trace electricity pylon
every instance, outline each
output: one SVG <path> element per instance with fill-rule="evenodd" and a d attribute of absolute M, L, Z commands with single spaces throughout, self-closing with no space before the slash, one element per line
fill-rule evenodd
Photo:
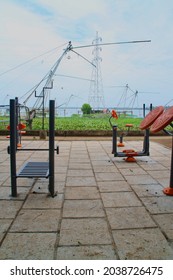
<path fill-rule="evenodd" d="M 100 53 L 102 50 L 101 46 L 100 48 L 100 43 L 102 40 L 102 38 L 98 36 L 98 32 L 96 32 L 96 36 L 92 43 L 94 45 L 94 49 L 92 53 L 94 57 L 92 61 L 92 62 L 95 66 L 92 71 L 91 81 L 89 95 L 88 102 L 91 106 L 93 110 L 96 109 L 103 107 L 104 109 L 105 105 L 103 90 L 103 87 L 101 69 L 100 63 L 102 60 Z"/>

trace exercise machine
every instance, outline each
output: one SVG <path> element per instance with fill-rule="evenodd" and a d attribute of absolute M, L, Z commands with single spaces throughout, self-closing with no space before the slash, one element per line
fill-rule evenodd
<path fill-rule="evenodd" d="M 55 101 L 50 99 L 49 104 L 49 149 L 22 148 L 18 149 L 17 144 L 17 133 L 16 112 L 17 112 L 16 108 L 17 104 L 15 99 L 11 99 L 10 102 L 10 145 L 7 150 L 10 155 L 10 160 L 11 182 L 11 193 L 12 197 L 17 197 L 17 178 L 44 178 L 49 179 L 48 189 L 50 194 L 53 197 L 57 195 L 54 189 L 54 152 L 56 149 L 57 155 L 59 152 L 59 147 L 54 148 L 54 134 L 55 112 Z M 16 167 L 16 151 L 22 152 L 23 151 L 49 151 L 49 161 L 43 162 L 40 161 L 36 162 L 26 162 L 21 168 L 17 174 Z"/>
<path fill-rule="evenodd" d="M 172 136 L 172 145 L 171 160 L 170 177 L 170 183 L 169 187 L 164 188 L 163 190 L 164 194 L 168 195 L 173 196 L 173 131 L 167 129 L 169 125 L 172 129 L 173 127 L 173 123 L 172 125 L 173 117 L 173 106 L 163 112 L 155 121 L 152 125 L 151 127 L 151 131 L 154 133 L 158 132 L 161 130 L 162 130 L 168 135 Z"/>
<path fill-rule="evenodd" d="M 121 152 L 118 151 L 117 144 L 117 139 L 118 131 L 117 133 L 118 126 L 112 124 L 112 118 L 118 119 L 118 116 L 115 110 L 112 110 L 112 113 L 109 119 L 112 129 L 112 152 L 114 155 L 114 157 L 124 157 L 126 162 L 134 162 L 136 161 L 135 157 L 142 156 L 149 156 L 149 129 L 150 127 L 159 116 L 163 113 L 164 109 L 164 107 L 162 106 L 158 106 L 160 107 L 157 107 L 148 113 L 144 119 L 142 121 L 140 125 L 140 129 L 146 131 L 144 132 L 143 149 L 140 151 L 136 151 L 132 149 L 128 149 L 124 150 Z"/>

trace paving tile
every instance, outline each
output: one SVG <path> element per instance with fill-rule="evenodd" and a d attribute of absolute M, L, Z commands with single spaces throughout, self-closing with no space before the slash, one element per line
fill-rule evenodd
<path fill-rule="evenodd" d="M 28 210 L 21 210 L 16 219 L 10 230 L 10 232 L 56 232 L 58 228 L 58 225 L 60 217 L 60 210 L 50 209 L 52 210 L 34 210 L 30 209 Z"/>
<path fill-rule="evenodd" d="M 167 237 L 169 239 L 173 240 L 173 214 L 156 214 L 158 215 L 153 215 L 153 219 L 154 219 L 165 234 Z"/>
<path fill-rule="evenodd" d="M 65 195 L 65 199 L 99 199 L 100 197 L 99 193 L 96 187 L 67 187 L 66 190 Z"/>
<path fill-rule="evenodd" d="M 7 173 L 9 177 L 10 171 L 10 164 L 9 162 L 9 166 L 5 165 L 3 165 L 3 162 L 1 165 L 0 174 L 5 173 Z M 0 175 L 0 180 L 2 178 Z"/>
<path fill-rule="evenodd" d="M 0 248 L 0 259 L 3 260 L 7 259 L 18 260 L 53 260 L 54 256 L 54 248 L 56 240 L 56 233 L 8 233 L 1 247 Z"/>
<path fill-rule="evenodd" d="M 0 219 L 8 219 L 15 218 L 15 217 L 17 213 L 20 209 L 22 205 L 23 202 L 21 201 L 5 200 L 0 200 Z"/>
<path fill-rule="evenodd" d="M 91 246 L 68 246 L 58 247 L 56 260 L 57 259 L 60 260 L 116 260 L 117 258 L 116 254 L 115 254 L 114 250 L 111 245 L 93 245 Z"/>
<path fill-rule="evenodd" d="M 87 169 L 89 170 L 68 170 L 67 175 L 67 176 L 78 177 L 84 176 L 85 178 L 86 176 L 90 177 L 94 176 L 92 169 L 91 170 Z"/>
<path fill-rule="evenodd" d="M 148 174 L 150 174 L 153 178 L 157 179 L 158 178 L 163 178 L 161 179 L 165 178 L 169 178 L 170 174 L 170 171 L 168 170 L 160 170 L 156 171 L 155 169 L 155 171 L 151 170 L 153 171 L 148 170 Z"/>
<path fill-rule="evenodd" d="M 170 177 L 166 177 L 168 178 L 158 178 L 156 179 L 158 183 L 162 185 L 164 187 L 169 187 L 170 179 Z"/>
<path fill-rule="evenodd" d="M 113 162 L 110 160 L 92 160 L 92 165 L 95 166 L 114 166 Z"/>
<path fill-rule="evenodd" d="M 106 154 L 101 154 L 98 152 L 96 153 L 90 153 L 90 156 L 91 160 L 101 161 L 105 160 L 106 161 L 107 160 L 108 162 L 109 158 Z"/>
<path fill-rule="evenodd" d="M 166 170 L 166 167 L 159 163 L 155 162 L 151 163 L 143 163 L 139 165 L 145 170 L 148 171 L 148 170 L 152 171 L 153 170 L 157 170 L 161 171 L 162 170 Z"/>
<path fill-rule="evenodd" d="M 11 183 L 9 165 L 10 167 L 9 157 L 6 153 L 2 154 L 0 161 L 0 182 L 1 186 L 0 197 L 0 240 L 4 240 L 0 249 L 0 259 L 109 259 L 173 259 L 173 236 L 172 232 L 173 206 L 172 198 L 164 195 L 161 189 L 169 185 L 171 151 L 157 144 L 151 145 L 151 157 L 137 157 L 137 162 L 128 164 L 121 158 L 115 157 L 111 154 L 112 146 L 111 137 L 109 141 L 60 141 L 60 155 L 55 157 L 55 189 L 59 195 L 52 199 L 48 194 L 48 180 L 42 179 L 37 180 L 22 178 L 17 180 L 19 194 L 17 198 L 10 197 L 10 187 Z M 18 153 L 17 170 L 29 158 L 33 161 L 37 161 L 41 156 L 48 161 L 48 153 L 33 152 L 31 153 Z M 48 141 L 25 141 L 26 147 L 48 147 Z M 141 141 L 126 141 L 126 147 L 141 148 Z M 112 241 L 111 229 L 112 229 L 116 250 Z M 7 142 L 3 145 L 6 149 Z M 57 258 L 55 252 L 57 250 Z"/>
<path fill-rule="evenodd" d="M 3 186 L 1 186 L 0 193 L 0 199 L 9 200 L 9 199 L 12 200 L 24 200 L 31 189 L 31 187 L 17 187 L 17 194 L 18 194 L 16 198 L 11 196 L 11 187 Z"/>
<path fill-rule="evenodd" d="M 105 245 L 109 244 L 109 246 L 112 242 L 111 237 L 110 238 L 108 227 L 105 218 L 84 218 L 82 219 L 63 219 L 62 221 L 60 233 L 60 238 L 59 245 L 93 245 Z"/>
<path fill-rule="evenodd" d="M 2 240 L 3 239 L 5 234 L 7 231 L 13 220 L 14 219 L 0 219 L 0 244 Z"/>
<path fill-rule="evenodd" d="M 58 194 L 58 195 L 52 198 L 49 194 L 30 194 L 27 199 L 23 206 L 23 208 L 42 209 L 60 209 L 62 206 L 63 200 L 63 196 L 62 194 Z"/>
<path fill-rule="evenodd" d="M 0 161 L 0 163 L 4 163 L 5 161 L 9 162 L 9 155 L 7 153 L 6 149 L 8 145 L 4 147 L 5 151 L 5 153 L 1 154 Z"/>
<path fill-rule="evenodd" d="M 89 159 L 87 151 L 84 149 L 78 149 L 80 150 L 74 149 L 76 150 L 72 149 L 71 148 L 70 157 L 71 158 L 82 158 L 80 157 L 87 159 L 85 158 Z"/>
<path fill-rule="evenodd" d="M 54 178 L 55 182 L 59 182 L 67 180 L 66 179 L 66 173 L 55 173 Z M 48 180 L 47 183 L 48 185 Z"/>
<path fill-rule="evenodd" d="M 117 168 L 120 169 L 125 169 L 125 168 L 129 169 L 129 165 L 132 169 L 132 167 L 135 168 L 137 167 L 137 163 L 136 162 L 132 162 L 128 163 L 130 162 L 124 162 L 126 161 L 122 158 L 120 157 L 112 160 Z"/>
<path fill-rule="evenodd" d="M 65 200 L 63 210 L 63 217 L 67 218 L 72 217 L 70 218 L 85 217 L 104 217 L 105 215 L 103 208 L 103 206 L 100 200 Z"/>
<path fill-rule="evenodd" d="M 87 158 L 79 157 L 81 158 L 77 157 L 70 157 L 70 161 L 69 162 L 70 164 L 75 163 L 90 163 L 90 159 L 88 158 Z"/>
<path fill-rule="evenodd" d="M 20 187 L 31 187 L 33 185 L 34 181 L 34 179 L 22 178 L 18 178 L 17 181 L 17 186 Z M 5 180 L 3 185 L 6 186 L 11 186 L 11 178 L 9 177 L 6 181 Z"/>
<path fill-rule="evenodd" d="M 163 187 L 161 185 L 157 184 L 150 184 L 148 185 L 131 185 L 131 187 L 138 196 L 140 197 L 157 196 L 164 196 L 163 191 Z"/>
<path fill-rule="evenodd" d="M 125 208 L 106 208 L 106 210 L 107 216 L 112 230 L 113 229 L 124 229 L 141 228 L 152 227 L 156 227 L 156 225 L 150 217 L 148 213 L 145 209 L 144 207 L 127 207 Z"/>
<path fill-rule="evenodd" d="M 168 259 L 172 260 L 173 258 L 173 248 L 170 247 L 164 236 L 158 228 L 151 229 L 117 230 L 113 231 L 113 235 L 114 239 L 120 259 L 125 260 L 162 260 Z"/>
<path fill-rule="evenodd" d="M 132 191 L 132 190 L 129 185 L 126 181 L 107 181 L 101 182 L 103 181 L 98 181 L 98 185 L 100 192 L 121 192 L 126 191 L 124 192 Z"/>
<path fill-rule="evenodd" d="M 152 156 L 151 154 L 151 158 L 161 164 L 163 164 L 166 160 L 168 162 L 169 161 L 170 163 L 170 158 L 165 158 L 165 155 Z"/>
<path fill-rule="evenodd" d="M 122 168 L 118 170 L 120 171 L 122 175 L 134 175 L 134 176 L 143 174 L 147 174 L 148 173 L 141 168 L 135 167 L 130 167 L 132 168 L 127 168 L 123 169 L 125 168 L 122 169 Z"/>
<path fill-rule="evenodd" d="M 101 193 L 102 198 L 104 206 L 107 207 L 121 207 L 136 206 L 140 206 L 142 205 L 140 201 L 136 196 L 134 193 L 130 192 L 116 192 L 114 193 Z"/>
<path fill-rule="evenodd" d="M 69 163 L 69 170 L 76 170 L 74 169 L 79 170 L 84 170 L 91 169 L 92 168 L 91 163 L 79 163 L 73 162 L 75 163 Z"/>
<path fill-rule="evenodd" d="M 126 178 L 126 179 L 129 184 L 146 184 L 144 185 L 149 184 L 157 184 L 157 181 L 153 179 L 150 175 L 147 175 L 133 176 L 128 175 L 124 177 Z"/>
<path fill-rule="evenodd" d="M 65 173 L 66 175 L 67 171 L 67 166 L 56 166 L 55 164 L 54 168 L 56 169 L 54 169 L 55 173 Z"/>
<path fill-rule="evenodd" d="M 94 176 L 92 177 L 83 177 L 85 176 L 81 177 L 82 176 L 78 177 L 74 177 L 70 176 L 68 178 L 67 176 L 66 186 L 68 187 L 72 186 L 71 187 L 75 186 L 78 187 L 76 186 L 80 187 L 87 186 L 85 187 L 92 186 L 96 186 L 96 182 Z"/>
<path fill-rule="evenodd" d="M 0 180 L 3 181 L 7 180 L 9 177 L 9 173 L 0 173 Z"/>
<path fill-rule="evenodd" d="M 99 166 L 96 165 L 93 166 L 94 172 L 100 173 L 99 172 L 101 173 L 106 172 L 106 173 L 109 172 L 116 173 L 120 171 L 115 167 L 117 166 L 114 165 L 105 165 L 107 166 L 97 165 Z"/>
<path fill-rule="evenodd" d="M 32 192 L 35 194 L 41 194 L 39 193 L 49 194 L 48 187 L 48 180 L 39 180 L 41 181 L 36 181 L 36 182 L 33 188 L 32 187 Z M 55 187 L 54 185 L 55 192 L 59 193 L 57 194 L 64 193 L 65 189 L 65 181 L 61 181 L 57 182 L 55 180 Z"/>
<path fill-rule="evenodd" d="M 173 200 L 171 196 L 165 196 L 165 195 L 161 197 L 141 197 L 141 199 L 143 202 L 145 206 L 151 214 L 171 213 L 173 213 Z"/>
<path fill-rule="evenodd" d="M 124 180 L 123 176 L 119 173 L 103 172 L 105 173 L 95 173 L 96 180 L 99 181 L 112 181 L 116 180 L 114 181 Z"/>

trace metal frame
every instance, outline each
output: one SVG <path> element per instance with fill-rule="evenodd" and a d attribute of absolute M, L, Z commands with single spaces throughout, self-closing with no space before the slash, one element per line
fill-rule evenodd
<path fill-rule="evenodd" d="M 172 142 L 171 159 L 170 174 L 170 178 L 169 187 L 165 187 L 163 190 L 163 193 L 166 195 L 173 196 L 173 131 L 170 131 L 165 128 L 169 125 L 172 129 L 173 127 L 173 122 L 172 124 L 173 118 L 173 106 L 163 112 L 157 120 L 156 118 L 156 120 L 151 127 L 151 131 L 153 132 L 157 132 L 161 130 L 163 130 L 167 135 L 172 136 Z M 165 122 L 163 122 L 163 119 L 165 118 Z M 167 115 L 168 111 L 170 113 Z M 165 116 L 165 114 L 166 115 L 166 119 Z M 171 113 L 170 111 L 171 109 Z"/>
<path fill-rule="evenodd" d="M 149 156 L 149 129 L 146 129 L 145 131 L 143 143 L 143 150 L 141 151 L 126 150 L 123 152 L 118 152 L 117 149 L 117 125 L 113 125 L 112 127 L 113 131 L 112 148 L 112 152 L 114 155 L 114 157 L 123 157 L 132 158 L 138 156 Z"/>
<path fill-rule="evenodd" d="M 17 149 L 17 109 L 16 111 L 17 105 L 17 99 L 11 99 L 10 102 L 10 147 L 8 147 L 8 151 L 10 154 L 10 158 L 11 180 L 11 193 L 12 197 L 17 197 L 17 177 L 34 178 L 49 178 L 49 184 L 48 188 L 50 193 L 53 198 L 56 194 L 54 190 L 54 150 L 55 152 L 54 146 L 54 142 L 55 110 L 55 101 L 50 99 L 49 106 L 49 149 Z M 27 150 L 34 151 L 34 150 L 41 151 L 49 151 L 49 162 L 28 162 L 24 164 L 18 173 L 16 171 L 16 152 L 19 151 L 29 151 Z M 57 154 L 59 153 L 58 147 L 56 148 Z"/>
<path fill-rule="evenodd" d="M 141 151 L 127 150 L 123 150 L 122 152 L 118 152 L 117 149 L 117 125 L 112 125 L 111 120 L 112 117 L 117 118 L 117 115 L 115 111 L 114 111 L 109 119 L 110 125 L 112 126 L 113 132 L 113 136 L 112 145 L 113 145 L 112 149 L 112 153 L 113 153 L 115 157 L 126 157 L 125 161 L 126 160 L 128 162 L 134 162 L 137 160 L 133 157 L 142 156 L 149 156 L 149 132 L 150 132 L 149 128 L 158 117 L 162 114 L 164 110 L 163 106 L 156 107 L 153 111 L 152 108 L 152 104 L 150 104 L 150 111 L 147 115 L 143 120 L 141 124 L 140 123 L 140 128 L 143 130 L 145 130 L 143 144 L 143 148 Z M 144 114 L 145 116 L 145 105 L 143 105 Z"/>

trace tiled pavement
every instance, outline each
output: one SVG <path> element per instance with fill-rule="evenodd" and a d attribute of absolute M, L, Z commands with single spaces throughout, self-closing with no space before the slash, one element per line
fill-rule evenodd
<path fill-rule="evenodd" d="M 138 157 L 136 163 L 127 163 L 121 158 L 114 158 L 111 153 L 111 141 L 96 140 L 90 141 L 58 141 L 61 154 L 55 156 L 55 187 L 59 194 L 52 199 L 47 193 L 48 181 L 44 179 L 35 180 L 18 178 L 18 198 L 11 198 L 9 156 L 6 151 L 8 141 L 0 140 L 0 147 L 0 259 L 39 259 L 123 259 L 173 259 L 173 197 L 165 196 L 162 191 L 163 187 L 169 186 L 171 150 L 156 143 L 151 142 L 150 157 Z M 47 152 L 29 152 L 19 151 L 17 155 L 17 169 L 28 159 L 32 161 L 42 161 L 47 160 L 48 156 Z M 25 140 L 22 147 L 48 147 L 47 141 L 33 141 Z M 133 148 L 140 150 L 142 146 L 142 141 L 130 141 L 126 143 L 126 148 Z"/>

